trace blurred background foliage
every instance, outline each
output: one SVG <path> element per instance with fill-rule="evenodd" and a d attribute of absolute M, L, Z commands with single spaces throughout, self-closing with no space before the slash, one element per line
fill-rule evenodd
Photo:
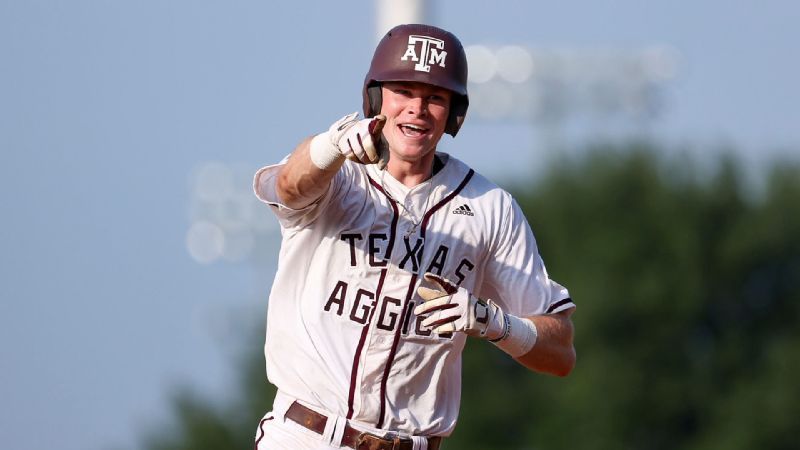
<path fill-rule="evenodd" d="M 445 441 L 444 449 L 550 449 L 555 450 L 684 449 L 688 450 L 797 449 L 796 427 L 800 411 L 800 386 L 794 377 L 800 367 L 800 166 L 777 162 L 757 190 L 747 182 L 735 157 L 723 157 L 709 167 L 682 156 L 665 157 L 663 149 L 644 141 L 602 146 L 552 162 L 543 176 L 530 185 L 518 183 L 511 188 L 530 221 L 551 276 L 568 287 L 578 306 L 575 316 L 578 365 L 567 379 L 531 374 L 490 345 L 473 339 L 465 351 L 462 413 L 454 435 Z M 146 450 L 219 450 L 250 449 L 259 418 L 269 410 L 274 389 L 265 380 L 261 350 L 264 323 L 258 322 L 240 362 L 242 376 L 239 395 L 221 404 L 188 389 L 174 394 L 175 424 L 152 430 L 141 441 Z"/>

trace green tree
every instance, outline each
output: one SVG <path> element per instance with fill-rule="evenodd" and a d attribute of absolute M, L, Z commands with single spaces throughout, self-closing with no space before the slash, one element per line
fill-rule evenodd
<path fill-rule="evenodd" d="M 454 435 L 445 441 L 445 449 L 656 449 L 717 450 L 797 448 L 792 432 L 800 413 L 800 389 L 792 374 L 800 370 L 800 168 L 783 162 L 768 174 L 765 190 L 756 196 L 748 189 L 735 159 L 723 157 L 713 170 L 702 170 L 688 158 L 664 158 L 654 146 L 638 143 L 594 148 L 574 160 L 556 161 L 536 184 L 512 188 L 531 223 L 550 274 L 569 288 L 578 308 L 575 314 L 578 367 L 564 379 L 530 374 L 488 343 L 471 340 L 465 353 L 462 413 Z M 213 404 L 188 391 L 175 396 L 176 428 L 154 431 L 143 445 L 147 450 L 249 449 L 258 419 L 268 409 L 273 394 L 263 375 L 263 358 L 257 345 L 243 363 L 242 393 L 225 405 Z"/>
<path fill-rule="evenodd" d="M 578 307 L 575 314 L 578 366 L 567 380 L 526 375 L 522 369 L 501 362 L 490 347 L 468 350 L 464 405 L 458 428 L 449 443 L 454 448 L 623 449 L 796 449 L 790 427 L 800 411 L 796 401 L 798 386 L 789 380 L 800 359 L 800 343 L 797 326 L 800 297 L 800 170 L 783 164 L 769 175 L 769 187 L 759 199 L 749 197 L 735 160 L 724 157 L 713 174 L 699 171 L 686 158 L 669 161 L 659 157 L 656 148 L 635 144 L 623 149 L 598 148 L 579 160 L 557 163 L 536 186 L 515 189 L 533 227 L 551 275 L 569 287 Z"/>

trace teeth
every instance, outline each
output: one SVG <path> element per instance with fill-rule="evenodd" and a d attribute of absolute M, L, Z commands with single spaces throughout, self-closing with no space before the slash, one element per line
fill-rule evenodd
<path fill-rule="evenodd" d="M 410 128 L 417 131 L 423 131 L 424 129 L 424 128 L 417 126 L 409 124 L 405 124 L 404 127 Z"/>

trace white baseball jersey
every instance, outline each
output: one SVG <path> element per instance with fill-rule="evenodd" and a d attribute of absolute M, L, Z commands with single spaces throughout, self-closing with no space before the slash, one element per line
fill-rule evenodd
<path fill-rule="evenodd" d="M 377 167 L 346 161 L 321 199 L 300 211 L 283 206 L 274 189 L 280 164 L 263 168 L 256 173 L 254 185 L 257 197 L 270 205 L 281 223 L 282 241 L 278 267 L 269 300 L 265 351 L 268 379 L 282 392 L 320 409 L 371 427 L 421 436 L 450 435 L 458 417 L 461 386 L 461 355 L 467 336 L 461 332 L 445 338 L 423 328 L 412 310 L 422 301 L 415 293 L 426 271 L 442 275 L 482 298 L 491 298 L 507 312 L 521 317 L 551 313 L 574 307 L 566 289 L 548 277 L 529 226 L 519 206 L 509 194 L 446 153 L 436 153 L 445 166 L 429 180 L 410 189 Z"/>

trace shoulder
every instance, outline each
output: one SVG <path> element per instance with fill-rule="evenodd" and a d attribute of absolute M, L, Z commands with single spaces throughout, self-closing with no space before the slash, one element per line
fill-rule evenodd
<path fill-rule="evenodd" d="M 469 198 L 482 204 L 490 209 L 511 209 L 515 201 L 511 193 L 501 187 L 459 159 L 451 155 L 444 153 L 440 153 L 441 158 L 446 159 L 446 168 L 448 172 L 448 177 L 457 180 L 461 179 L 464 184 L 460 193 L 461 196 Z"/>

